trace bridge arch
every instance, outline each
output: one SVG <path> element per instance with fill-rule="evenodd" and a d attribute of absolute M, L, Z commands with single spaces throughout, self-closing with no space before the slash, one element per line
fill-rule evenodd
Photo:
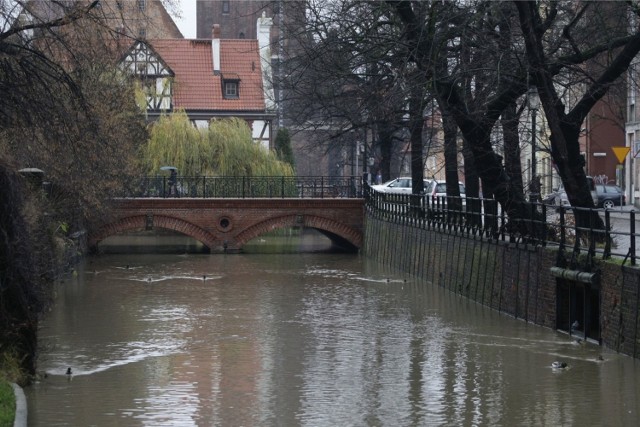
<path fill-rule="evenodd" d="M 286 215 L 267 219 L 251 226 L 236 236 L 236 244 L 239 249 L 249 241 L 261 235 L 276 229 L 301 226 L 316 229 L 336 243 L 340 244 L 352 250 L 356 251 L 362 246 L 362 234 L 358 230 L 331 219 L 313 215 Z"/>
<path fill-rule="evenodd" d="M 134 215 L 136 216 L 125 217 L 101 227 L 97 232 L 89 236 L 88 243 L 90 248 L 95 249 L 99 242 L 106 238 L 126 231 L 156 228 L 161 228 L 176 231 L 193 238 L 197 240 L 210 249 L 214 246 L 215 237 L 205 230 L 191 223 L 178 218 L 171 217 L 160 215 L 146 216 L 148 215 Z"/>

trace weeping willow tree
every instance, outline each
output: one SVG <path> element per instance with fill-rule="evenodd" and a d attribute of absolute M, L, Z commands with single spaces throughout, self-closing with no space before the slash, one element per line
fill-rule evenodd
<path fill-rule="evenodd" d="M 193 126 L 184 111 L 178 111 L 173 114 L 161 116 L 159 120 L 151 126 L 149 142 L 142 149 L 143 166 L 146 172 L 155 173 L 163 166 L 176 166 L 181 174 L 188 175 L 208 174 L 213 171 L 211 160 L 211 150 L 205 144 L 205 137 L 202 131 Z"/>
<path fill-rule="evenodd" d="M 162 166 L 168 165 L 177 167 L 181 175 L 190 176 L 202 175 L 215 176 L 293 176 L 293 169 L 288 163 L 280 161 L 274 153 L 253 141 L 250 128 L 244 120 L 236 118 L 221 119 L 212 121 L 208 129 L 197 129 L 192 125 L 184 111 L 179 111 L 173 114 L 161 117 L 152 127 L 149 140 L 143 151 L 143 165 L 147 172 L 154 173 Z"/>

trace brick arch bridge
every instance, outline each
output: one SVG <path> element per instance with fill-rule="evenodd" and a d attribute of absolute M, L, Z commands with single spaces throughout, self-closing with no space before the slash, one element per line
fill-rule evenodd
<path fill-rule="evenodd" d="M 128 231 L 162 229 L 173 230 L 198 240 L 213 252 L 239 252 L 249 240 L 276 229 L 298 226 L 316 229 L 331 239 L 333 243 L 347 250 L 358 251 L 363 242 L 364 199 L 237 199 L 153 198 L 115 199 L 113 213 L 110 221 L 89 235 L 89 247 L 95 251 L 99 250 L 99 243 L 107 237 Z"/>

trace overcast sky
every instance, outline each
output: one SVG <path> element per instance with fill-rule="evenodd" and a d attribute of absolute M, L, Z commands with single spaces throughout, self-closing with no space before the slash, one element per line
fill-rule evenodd
<path fill-rule="evenodd" d="M 174 18 L 178 26 L 184 37 L 188 39 L 192 39 L 196 38 L 196 0 L 179 0 L 180 5 L 182 12 L 182 19 L 180 20 Z"/>

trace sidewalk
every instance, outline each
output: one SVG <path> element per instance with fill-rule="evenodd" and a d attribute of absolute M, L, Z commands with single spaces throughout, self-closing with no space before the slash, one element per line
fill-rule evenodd
<path fill-rule="evenodd" d="M 632 205 L 627 205 L 623 206 L 617 206 L 611 209 L 609 209 L 610 215 L 613 216 L 629 218 L 629 213 L 633 211 L 634 213 L 635 211 L 638 215 L 637 219 L 640 219 L 640 209 Z"/>

